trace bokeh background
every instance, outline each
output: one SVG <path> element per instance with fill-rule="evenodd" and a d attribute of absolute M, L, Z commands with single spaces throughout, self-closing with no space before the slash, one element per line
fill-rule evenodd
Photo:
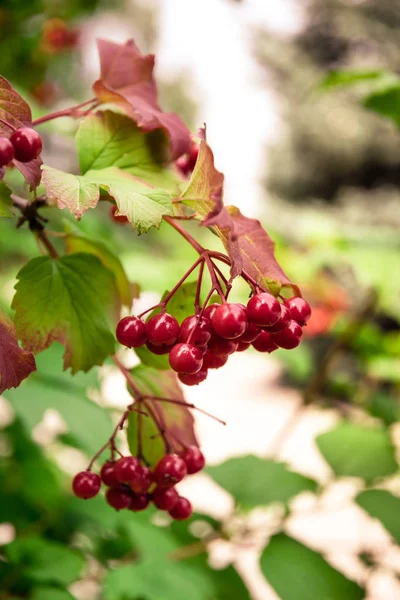
<path fill-rule="evenodd" d="M 277 245 L 278 260 L 314 307 L 304 343 L 294 351 L 278 351 L 271 356 L 250 353 L 233 355 L 225 368 L 212 373 L 202 386 L 187 389 L 187 399 L 227 420 L 227 427 L 195 414 L 198 434 L 210 469 L 181 485 L 197 511 L 189 524 L 170 525 L 160 514 L 132 515 L 116 514 L 100 500 L 86 503 L 70 497 L 70 478 L 106 440 L 119 411 L 130 401 L 122 379 L 111 365 L 74 377 L 60 372 L 62 348 L 55 345 L 38 356 L 39 376 L 0 397 L 0 598 L 44 600 L 277 600 L 395 600 L 400 598 L 400 481 L 397 462 L 400 440 L 400 89 L 399 78 L 400 0 L 74 0 L 0 0 L 0 71 L 31 104 L 36 117 L 88 98 L 99 68 L 94 39 L 102 37 L 120 41 L 133 37 L 143 52 L 155 52 L 162 107 L 179 113 L 194 131 L 205 123 L 217 166 L 225 175 L 225 202 L 237 205 L 246 215 L 260 218 Z M 85 216 L 78 227 L 108 244 L 120 257 L 139 294 L 133 310 L 150 305 L 183 274 L 192 261 L 192 249 L 165 227 L 139 238 L 128 226 L 112 224 L 103 208 Z M 28 229 L 15 230 L 16 219 L 0 221 L 0 304 L 8 311 L 18 268 L 38 250 Z M 77 168 L 73 137 L 77 125 L 68 118 L 43 125 L 45 163 L 64 170 Z M 52 228 L 56 230 L 68 216 L 49 213 Z M 133 366 L 137 360 L 131 351 L 121 351 L 121 358 Z M 201 230 L 203 243 L 216 244 L 214 237 Z M 246 290 L 239 285 L 234 294 L 244 301 Z"/>

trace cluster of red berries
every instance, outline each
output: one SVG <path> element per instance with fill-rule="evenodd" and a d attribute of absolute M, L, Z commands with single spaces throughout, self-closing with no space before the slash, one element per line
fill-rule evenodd
<path fill-rule="evenodd" d="M 131 456 L 119 458 L 116 462 L 108 461 L 103 464 L 99 475 L 90 471 L 82 471 L 75 476 L 72 484 L 73 492 L 78 498 L 87 499 L 93 498 L 99 493 L 102 482 L 108 487 L 105 496 L 108 505 L 117 510 L 128 509 L 136 512 L 145 510 L 151 502 L 160 510 L 166 510 L 174 520 L 182 520 L 190 517 L 192 513 L 192 507 L 190 501 L 180 496 L 174 486 L 184 479 L 185 475 L 197 473 L 202 470 L 205 464 L 204 456 L 197 446 L 190 446 L 184 450 L 181 456 L 174 454 L 167 454 L 158 462 L 153 471 L 139 462 L 138 458 Z"/>
<path fill-rule="evenodd" d="M 14 159 L 24 163 L 29 162 L 38 157 L 42 150 L 42 140 L 39 134 L 33 129 L 28 127 L 24 127 L 14 131 L 10 137 L 0 137 L 0 167 L 6 166 Z"/>
<path fill-rule="evenodd" d="M 197 385 L 206 379 L 208 370 L 222 367 L 228 361 L 228 356 L 237 351 L 242 352 L 253 346 L 257 351 L 270 353 L 279 348 L 293 349 L 300 344 L 302 337 L 302 328 L 311 317 L 311 309 L 308 303 L 300 297 L 293 297 L 281 303 L 271 294 L 264 292 L 253 296 L 246 305 L 235 303 L 211 304 L 200 314 L 186 317 L 181 324 L 171 314 L 164 312 L 154 315 L 146 323 L 138 317 L 130 316 L 121 319 L 117 326 L 116 335 L 119 343 L 132 348 L 137 348 L 146 344 L 147 348 L 156 355 L 169 354 L 169 362 L 172 369 L 177 372 L 181 382 L 187 385 Z"/>

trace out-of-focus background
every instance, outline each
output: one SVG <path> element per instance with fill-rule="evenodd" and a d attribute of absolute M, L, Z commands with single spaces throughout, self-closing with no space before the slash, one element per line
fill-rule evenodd
<path fill-rule="evenodd" d="M 86 503 L 70 497 L 70 478 L 106 440 L 119 411 L 130 401 L 122 380 L 110 364 L 74 378 L 60 371 L 62 349 L 54 345 L 36 358 L 41 376 L 0 397 L 0 598 L 44 600 L 279 600 L 397 600 L 400 596 L 400 480 L 398 472 L 400 396 L 400 0 L 69 0 L 0 0 L 0 71 L 32 105 L 36 116 L 86 100 L 99 69 L 95 45 L 97 36 L 120 41 L 133 37 L 143 52 L 155 52 L 162 107 L 179 113 L 194 131 L 205 122 L 217 168 L 225 173 L 225 203 L 238 205 L 246 215 L 259 217 L 277 244 L 278 260 L 314 307 L 303 344 L 293 352 L 279 351 L 270 356 L 248 352 L 231 357 L 226 367 L 212 373 L 203 385 L 187 389 L 186 398 L 229 422 L 225 427 L 196 414 L 197 431 L 210 468 L 181 486 L 197 510 L 190 523 L 170 525 L 160 514 L 116 514 L 99 499 Z M 134 309 L 153 303 L 191 264 L 192 250 L 166 227 L 139 238 L 129 227 L 110 223 L 107 210 L 100 209 L 82 219 L 81 230 L 100 237 L 118 253 L 130 278 L 143 292 Z M 15 228 L 0 220 L 0 305 L 9 307 L 18 268 L 38 250 L 28 230 Z M 43 125 L 46 164 L 65 170 L 76 167 L 73 120 L 63 119 Z M 133 366 L 136 357 L 128 350 L 120 356 Z M 215 244 L 214 236 L 200 232 L 206 243 Z M 239 286 L 236 295 L 244 300 L 246 291 Z"/>

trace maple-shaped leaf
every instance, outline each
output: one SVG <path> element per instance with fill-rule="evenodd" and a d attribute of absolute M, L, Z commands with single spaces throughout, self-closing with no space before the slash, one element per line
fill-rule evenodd
<path fill-rule="evenodd" d="M 163 113 L 158 103 L 157 87 L 153 76 L 154 64 L 154 55 L 142 55 L 132 39 L 121 44 L 112 41 L 98 40 L 97 44 L 100 58 L 101 76 L 93 85 L 94 92 L 99 101 L 103 103 L 114 103 L 121 107 L 145 132 L 160 128 L 165 130 L 170 138 L 171 154 L 172 161 L 189 150 L 191 143 L 190 131 L 181 119 L 175 113 Z"/>
<path fill-rule="evenodd" d="M 0 76 L 0 135 L 9 138 L 14 130 L 25 126 L 32 127 L 32 117 L 31 110 L 28 104 L 4 77 Z M 24 177 L 33 191 L 40 183 L 41 173 L 40 167 L 43 162 L 38 158 L 26 163 L 15 160 L 12 161 Z"/>
<path fill-rule="evenodd" d="M 14 324 L 4 312 L 0 309 L 0 395 L 7 389 L 18 387 L 22 380 L 29 376 L 31 372 L 36 370 L 35 358 L 31 352 L 23 349 L 18 345 L 17 332 Z"/>
<path fill-rule="evenodd" d="M 12 215 L 11 207 L 12 207 L 11 191 L 2 181 L 0 184 L 0 217 L 10 218 Z"/>
<path fill-rule="evenodd" d="M 176 373 L 169 371 L 161 371 L 141 364 L 131 372 L 134 380 L 142 394 L 175 400 L 182 405 L 167 402 L 147 399 L 134 405 L 149 415 L 147 416 L 133 412 L 129 415 L 127 433 L 128 442 L 130 450 L 133 455 L 138 455 L 138 435 L 141 430 L 141 448 L 144 458 L 151 466 L 155 465 L 166 452 L 165 442 L 160 432 L 160 428 L 162 429 L 172 452 L 181 450 L 183 446 L 198 445 L 194 430 L 194 420 L 189 408 L 184 406 L 185 400 L 182 390 L 178 384 Z"/>
<path fill-rule="evenodd" d="M 24 348 L 35 353 L 40 352 L 57 340 L 65 347 L 64 368 L 71 367 L 73 373 L 79 370 L 87 371 L 94 365 L 102 364 L 105 358 L 114 352 L 114 338 L 110 315 L 116 312 L 115 306 L 118 295 L 114 276 L 93 254 L 75 253 L 55 260 L 49 257 L 40 257 L 32 259 L 20 270 L 17 276 L 16 292 L 12 304 L 15 311 L 14 321 L 20 338 Z"/>
<path fill-rule="evenodd" d="M 55 204 L 61 209 L 66 208 L 79 220 L 88 209 L 96 207 L 100 196 L 100 193 L 98 185 L 89 181 L 83 176 L 78 176 L 43 165 L 43 172 L 42 181 L 46 189 L 47 198 L 50 204 Z"/>

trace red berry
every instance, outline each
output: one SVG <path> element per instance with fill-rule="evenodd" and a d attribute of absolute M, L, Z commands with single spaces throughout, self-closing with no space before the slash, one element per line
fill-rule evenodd
<path fill-rule="evenodd" d="M 101 479 L 106 486 L 110 487 L 116 487 L 119 483 L 115 475 L 115 463 L 110 461 L 106 461 L 103 465 L 100 472 Z"/>
<path fill-rule="evenodd" d="M 140 319 L 134 316 L 127 316 L 120 320 L 116 329 L 116 336 L 119 343 L 129 347 L 137 348 L 142 346 L 146 343 L 147 337 L 147 333 L 146 324 Z"/>
<path fill-rule="evenodd" d="M 177 343 L 172 349 L 169 355 L 169 364 L 174 371 L 185 374 L 192 374 L 196 373 L 201 369 L 203 362 L 203 356 L 201 351 L 194 345 L 186 343 Z"/>
<path fill-rule="evenodd" d="M 152 472 L 148 467 L 139 465 L 138 470 L 137 469 L 135 477 L 129 484 L 130 488 L 137 494 L 143 494 L 147 492 L 151 486 L 153 482 L 153 476 Z"/>
<path fill-rule="evenodd" d="M 192 474 L 196 473 L 200 471 L 204 468 L 205 464 L 205 457 L 197 446 L 191 446 L 186 448 L 182 455 L 182 457 L 186 464 L 188 474 Z"/>
<path fill-rule="evenodd" d="M 273 341 L 270 334 L 263 330 L 252 344 L 255 349 L 260 352 L 266 352 L 270 353 L 278 349 L 278 345 Z"/>
<path fill-rule="evenodd" d="M 237 345 L 237 352 L 243 352 L 247 350 L 251 345 L 251 343 L 247 343 L 245 342 L 239 341 Z"/>
<path fill-rule="evenodd" d="M 207 344 L 212 334 L 212 328 L 211 321 L 206 317 L 199 318 L 199 316 L 193 315 L 185 318 L 182 323 L 180 328 L 179 341 L 184 342 L 188 342 L 193 345 L 198 346 L 203 346 Z"/>
<path fill-rule="evenodd" d="M 179 497 L 177 491 L 173 486 L 169 488 L 156 488 L 152 494 L 152 500 L 155 506 L 161 510 L 169 510 L 173 508 L 177 501 Z"/>
<path fill-rule="evenodd" d="M 134 494 L 131 500 L 131 503 L 129 507 L 131 511 L 138 512 L 144 510 L 147 508 L 150 502 L 150 496 L 147 494 L 144 493 L 140 494 Z"/>
<path fill-rule="evenodd" d="M 203 369 L 216 369 L 220 368 L 225 365 L 228 359 L 228 356 L 218 356 L 209 351 L 207 351 L 205 355 L 203 357 Z"/>
<path fill-rule="evenodd" d="M 159 486 L 166 487 L 172 487 L 186 476 L 187 472 L 186 463 L 181 457 L 172 454 L 168 454 L 161 459 L 156 466 L 154 472 L 154 480 Z"/>
<path fill-rule="evenodd" d="M 178 379 L 184 384 L 188 386 L 192 386 L 197 385 L 204 381 L 207 377 L 208 373 L 207 369 L 201 369 L 201 370 L 194 374 L 178 374 Z"/>
<path fill-rule="evenodd" d="M 249 322 L 245 331 L 236 341 L 246 343 L 251 343 L 257 338 L 261 331 L 261 330 L 258 326 L 251 322 Z"/>
<path fill-rule="evenodd" d="M 121 510 L 130 507 L 132 499 L 132 496 L 128 489 L 122 486 L 120 487 L 115 487 L 109 488 L 106 492 L 105 497 L 108 504 L 113 508 L 117 510 Z"/>
<path fill-rule="evenodd" d="M 208 349 L 208 345 L 203 345 L 205 346 L 196 346 L 198 349 L 202 354 L 204 357 L 204 355 L 207 351 Z"/>
<path fill-rule="evenodd" d="M 153 344 L 148 341 L 147 340 L 146 345 L 147 349 L 152 353 L 156 355 L 163 355 L 167 354 L 171 351 L 174 346 L 174 344 L 168 345 L 162 345 L 158 346 Z"/>
<path fill-rule="evenodd" d="M 269 326 L 274 324 L 281 317 L 281 306 L 278 300 L 271 294 L 265 292 L 257 294 L 250 299 L 247 305 L 247 313 L 249 321 L 251 321 L 260 326 Z"/>
<path fill-rule="evenodd" d="M 227 356 L 234 353 L 237 349 L 238 344 L 236 340 L 225 339 L 215 334 L 211 338 L 208 344 L 208 348 L 211 352 L 217 356 Z"/>
<path fill-rule="evenodd" d="M 178 338 L 180 329 L 178 321 L 173 316 L 168 313 L 160 313 L 151 317 L 147 323 L 147 336 L 150 343 L 157 346 L 174 344 Z"/>
<path fill-rule="evenodd" d="M 109 212 L 111 219 L 115 222 L 124 224 L 129 222 L 128 218 L 124 215 L 117 215 L 118 207 L 115 205 L 111 205 Z"/>
<path fill-rule="evenodd" d="M 100 489 L 101 485 L 101 481 L 100 476 L 96 474 L 89 471 L 83 471 L 75 475 L 72 483 L 73 493 L 79 498 L 84 499 L 88 499 L 92 498 L 97 495 Z"/>
<path fill-rule="evenodd" d="M 0 141 L 0 168 L 9 164 L 14 157 L 14 149 L 13 145 L 9 139 L 1 136 Z"/>
<path fill-rule="evenodd" d="M 292 319 L 290 310 L 284 305 L 281 305 L 281 316 L 276 323 L 272 325 L 264 328 L 270 333 L 277 333 L 284 330 L 289 324 Z"/>
<path fill-rule="evenodd" d="M 311 316 L 312 311 L 310 305 L 303 298 L 297 297 L 293 297 L 285 300 L 285 304 L 289 309 L 293 320 L 302 326 L 306 325 Z"/>
<path fill-rule="evenodd" d="M 221 304 L 214 303 L 212 304 L 211 304 L 204 309 L 203 316 L 207 318 L 211 321 L 212 321 L 212 318 L 217 308 L 221 306 Z"/>
<path fill-rule="evenodd" d="M 128 484 L 135 480 L 138 471 L 140 466 L 138 459 L 132 456 L 122 457 L 115 463 L 114 469 L 116 478 L 120 483 L 124 483 Z"/>
<path fill-rule="evenodd" d="M 15 159 L 21 162 L 25 163 L 37 158 L 42 150 L 42 140 L 39 134 L 34 129 L 26 127 L 23 127 L 13 132 L 10 138 L 10 140 L 14 148 Z"/>
<path fill-rule="evenodd" d="M 192 514 L 193 510 L 190 502 L 186 498 L 179 497 L 176 503 L 173 508 L 168 511 L 171 517 L 176 520 L 184 520 L 189 518 Z"/>
<path fill-rule="evenodd" d="M 271 336 L 272 341 L 280 347 L 286 349 L 293 349 L 297 347 L 300 343 L 303 335 L 302 329 L 296 321 L 292 320 L 289 324 L 287 328 L 282 331 L 278 333 L 272 333 Z"/>
<path fill-rule="evenodd" d="M 212 324 L 217 334 L 226 339 L 234 339 L 241 336 L 245 332 L 247 325 L 247 317 L 245 308 L 238 304 L 233 304 L 225 303 L 217 308 L 212 318 Z"/>

